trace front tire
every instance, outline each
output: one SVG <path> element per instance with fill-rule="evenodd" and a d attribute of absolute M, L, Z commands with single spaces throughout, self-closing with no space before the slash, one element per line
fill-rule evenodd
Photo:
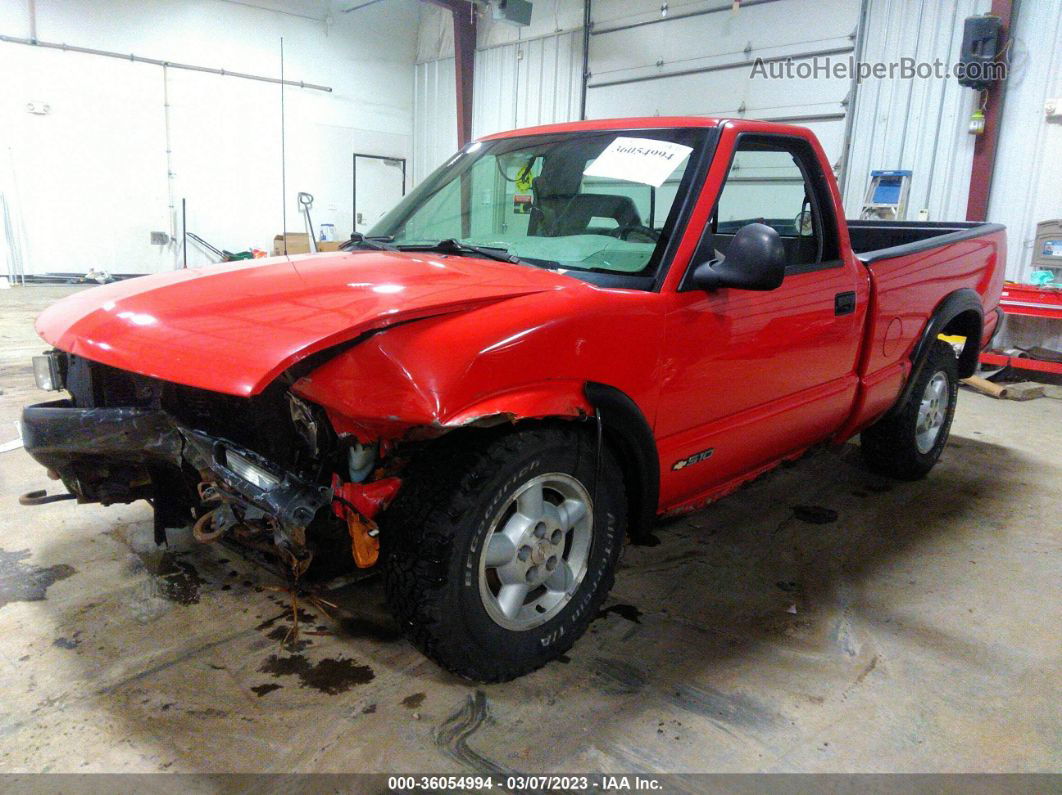
<path fill-rule="evenodd" d="M 958 388 L 958 364 L 953 348 L 943 341 L 936 340 L 906 402 L 895 411 L 861 433 L 861 447 L 864 460 L 869 468 L 876 473 L 904 480 L 916 480 L 925 476 L 936 463 L 947 441 L 955 411 Z"/>
<path fill-rule="evenodd" d="M 503 434 L 470 432 L 441 441 L 410 466 L 401 492 L 382 520 L 385 586 L 390 607 L 409 638 L 421 651 L 448 670 L 466 678 L 486 682 L 506 681 L 534 670 L 569 650 L 597 613 L 611 586 L 624 539 L 626 507 L 619 467 L 607 449 L 603 450 L 599 481 L 595 438 L 579 428 L 542 427 Z"/>

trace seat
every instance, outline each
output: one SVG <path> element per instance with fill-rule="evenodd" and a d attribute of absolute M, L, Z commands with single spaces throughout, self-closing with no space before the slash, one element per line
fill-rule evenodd
<path fill-rule="evenodd" d="M 539 198 L 536 185 L 536 200 L 529 226 L 529 235 L 558 236 L 585 234 L 595 231 L 608 234 L 609 228 L 592 229 L 590 225 L 594 218 L 614 219 L 617 228 L 640 226 L 642 222 L 634 201 L 630 197 L 607 194 L 552 195 L 547 198 Z"/>
<path fill-rule="evenodd" d="M 606 218 L 615 220 L 617 228 L 622 228 L 641 225 L 641 218 L 631 197 L 605 194 L 579 194 L 572 197 L 556 221 L 554 235 L 565 235 L 584 234 L 591 231 L 591 221 L 596 218 Z M 609 233 L 608 227 L 603 227 L 600 232 Z"/>

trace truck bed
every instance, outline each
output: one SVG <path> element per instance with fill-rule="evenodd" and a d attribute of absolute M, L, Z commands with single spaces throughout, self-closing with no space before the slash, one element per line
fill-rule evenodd
<path fill-rule="evenodd" d="M 977 222 L 945 222 L 911 221 L 896 222 L 863 220 L 847 220 L 852 249 L 861 261 L 867 264 L 877 261 L 906 255 L 1003 230 L 1003 225 Z"/>

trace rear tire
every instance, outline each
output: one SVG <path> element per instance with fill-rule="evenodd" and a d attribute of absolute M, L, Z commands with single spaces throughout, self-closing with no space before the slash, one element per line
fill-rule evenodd
<path fill-rule="evenodd" d="M 916 480 L 925 476 L 936 463 L 947 441 L 955 410 L 958 388 L 958 363 L 953 348 L 943 341 L 936 340 L 906 402 L 860 434 L 862 454 L 868 467 L 876 473 L 903 480 Z"/>
<path fill-rule="evenodd" d="M 485 682 L 505 681 L 535 670 L 569 650 L 595 616 L 612 585 L 625 534 L 626 505 L 621 471 L 607 448 L 603 452 L 595 506 L 594 502 L 597 456 L 595 437 L 579 428 L 543 427 L 506 433 L 471 432 L 444 439 L 409 466 L 401 492 L 381 520 L 385 584 L 389 606 L 412 644 L 444 668 L 465 678 Z"/>

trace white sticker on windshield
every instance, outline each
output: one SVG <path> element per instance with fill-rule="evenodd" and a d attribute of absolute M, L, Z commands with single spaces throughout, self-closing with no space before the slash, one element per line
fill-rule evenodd
<path fill-rule="evenodd" d="M 643 183 L 659 188 L 667 179 L 685 160 L 693 148 L 672 142 L 643 138 L 617 137 L 612 142 L 583 173 L 587 176 L 603 177 Z"/>

